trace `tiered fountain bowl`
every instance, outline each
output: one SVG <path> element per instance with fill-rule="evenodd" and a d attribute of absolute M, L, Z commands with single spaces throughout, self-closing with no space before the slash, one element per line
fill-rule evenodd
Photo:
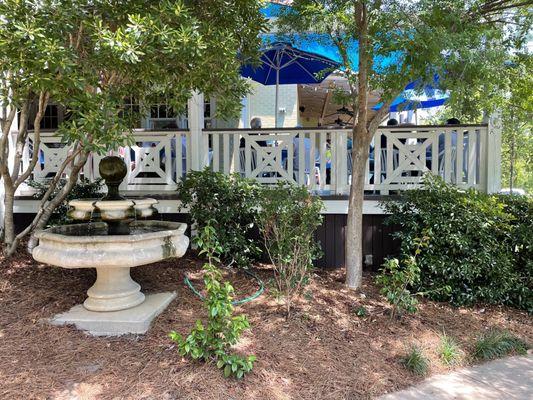
<path fill-rule="evenodd" d="M 33 257 L 37 261 L 65 268 L 96 268 L 97 276 L 95 283 L 87 292 L 88 296 L 83 305 L 86 310 L 97 312 L 109 312 L 129 309 L 140 305 L 146 299 L 139 284 L 130 277 L 130 268 L 157 262 L 167 258 L 184 256 L 190 240 L 185 234 L 187 225 L 183 223 L 147 220 L 139 220 L 153 215 L 157 200 L 149 198 L 141 199 L 125 199 L 119 195 L 118 187 L 126 174 L 126 166 L 120 157 L 109 156 L 100 161 L 99 171 L 108 188 L 108 194 L 100 200 L 90 199 L 73 200 L 68 204 L 72 207 L 68 214 L 72 219 L 87 222 L 78 224 L 60 226 L 41 231 L 36 234 L 40 244 L 33 250 Z"/>

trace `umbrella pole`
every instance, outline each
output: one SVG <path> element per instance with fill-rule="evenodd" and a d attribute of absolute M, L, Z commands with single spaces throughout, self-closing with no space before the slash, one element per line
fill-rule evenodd
<path fill-rule="evenodd" d="M 279 69 L 277 69 L 276 72 L 276 80 L 275 99 L 275 128 L 279 127 L 278 126 L 278 116 L 279 110 L 278 106 L 279 90 Z"/>

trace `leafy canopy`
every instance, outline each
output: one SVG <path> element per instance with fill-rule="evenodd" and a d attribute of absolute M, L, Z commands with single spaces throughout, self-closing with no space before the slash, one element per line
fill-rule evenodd
<path fill-rule="evenodd" d="M 182 107 L 193 90 L 218 97 L 218 108 L 223 115 L 233 115 L 238 109 L 240 100 L 247 89 L 246 83 L 239 77 L 238 52 L 253 59 L 259 46 L 258 34 L 264 29 L 265 23 L 260 13 L 260 2 L 249 0 L 231 2 L 220 0 L 166 0 L 160 1 L 134 0 L 38 0 L 5 0 L 0 3 L 0 67 L 4 79 L 0 89 L 0 102 L 2 106 L 14 106 L 19 108 L 26 102 L 44 93 L 67 108 L 70 118 L 60 130 L 67 141 L 81 141 L 87 150 L 102 150 L 114 146 L 132 124 L 128 112 L 124 108 L 124 97 L 130 96 L 145 104 L 163 97 L 169 99 L 174 107 Z"/>
<path fill-rule="evenodd" d="M 281 31 L 288 34 L 295 33 L 319 34 L 324 42 L 335 43 L 343 60 L 343 72 L 350 82 L 352 103 L 357 107 L 359 68 L 366 70 L 369 90 L 378 92 L 386 106 L 411 82 L 417 82 L 419 90 L 425 85 L 435 85 L 437 76 L 439 87 L 444 90 L 453 88 L 452 100 L 468 97 L 476 86 L 483 87 L 483 92 L 486 97 L 495 90 L 510 52 L 524 47 L 531 20 L 531 11 L 525 7 L 516 8 L 522 2 L 510 0 L 497 1 L 477 0 L 417 0 L 413 1 L 395 0 L 367 0 L 363 1 L 345 0 L 294 0 L 292 8 L 284 11 L 278 21 Z M 350 50 L 355 42 L 361 44 L 362 37 L 365 45 L 366 62 L 359 66 L 359 58 L 351 56 Z M 471 106 L 476 107 L 476 103 L 472 101 Z"/>

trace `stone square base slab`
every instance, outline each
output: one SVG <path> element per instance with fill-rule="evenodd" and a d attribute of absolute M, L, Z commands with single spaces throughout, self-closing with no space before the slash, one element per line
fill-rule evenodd
<path fill-rule="evenodd" d="M 48 321 L 53 325 L 75 325 L 77 329 L 85 331 L 89 334 L 95 336 L 118 336 L 128 334 L 143 334 L 147 332 L 153 319 L 159 315 L 170 303 L 176 296 L 176 292 L 166 292 L 162 293 L 152 294 L 146 295 L 145 301 L 141 304 L 137 306 L 126 310 L 106 312 L 96 312 L 87 310 L 81 304 L 75 306 L 68 311 L 54 316 Z"/>

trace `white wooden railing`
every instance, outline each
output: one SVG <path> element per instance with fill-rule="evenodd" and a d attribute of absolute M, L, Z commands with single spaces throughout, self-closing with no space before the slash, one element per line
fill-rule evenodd
<path fill-rule="evenodd" d="M 273 183 L 281 178 L 305 186 L 312 191 L 328 194 L 344 194 L 348 192 L 351 181 L 351 131 L 347 129 L 298 129 L 255 130 L 215 130 L 203 131 L 207 138 L 204 151 L 212 152 L 211 169 L 228 173 L 236 170 L 247 177 L 256 179 L 263 183 Z M 381 194 L 388 194 L 395 191 L 420 187 L 423 175 L 428 172 L 442 176 L 445 180 L 463 188 L 472 187 L 482 190 L 486 187 L 487 140 L 488 130 L 487 125 L 466 126 L 429 126 L 383 127 L 378 130 L 369 149 L 370 156 L 367 162 L 365 190 Z"/>
<path fill-rule="evenodd" d="M 117 149 L 108 153 L 122 156 L 129 168 L 121 190 L 157 193 L 175 190 L 178 182 L 195 164 L 200 169 L 208 166 L 215 171 L 226 173 L 237 173 L 265 184 L 273 184 L 280 180 L 290 181 L 308 187 L 310 191 L 320 194 L 348 194 L 351 178 L 350 129 L 311 129 L 299 128 L 295 129 L 233 130 L 203 130 L 196 139 L 190 131 L 135 131 L 134 136 L 134 145 Z M 365 190 L 373 193 L 384 194 L 421 186 L 422 175 L 427 172 L 442 176 L 445 180 L 464 188 L 472 187 L 482 190 L 487 190 L 487 178 L 489 146 L 487 125 L 465 125 L 461 126 L 431 126 L 381 127 L 376 134 L 369 150 L 370 154 L 367 167 Z M 40 159 L 32 178 L 40 182 L 55 175 L 70 149 L 52 132 L 42 132 L 41 139 Z M 92 180 L 98 178 L 98 163 L 104 155 L 92 155 L 83 169 L 84 176 Z M 32 152 L 31 139 L 22 163 L 28 163 Z"/>
<path fill-rule="evenodd" d="M 92 154 L 84 167 L 82 172 L 84 177 L 94 180 L 100 177 L 98 169 L 99 161 L 107 155 L 120 155 L 129 167 L 125 178 L 121 186 L 121 190 L 130 191 L 147 191 L 155 193 L 176 190 L 178 179 L 191 169 L 190 163 L 191 157 L 186 156 L 192 154 L 189 131 L 148 131 L 140 130 L 134 132 L 134 145 L 122 147 L 102 155 Z M 42 132 L 39 161 L 33 173 L 33 179 L 42 182 L 55 175 L 69 151 L 69 147 L 64 144 L 53 132 Z M 28 163 L 31 158 L 32 148 L 32 135 L 23 158 L 23 164 Z"/>

